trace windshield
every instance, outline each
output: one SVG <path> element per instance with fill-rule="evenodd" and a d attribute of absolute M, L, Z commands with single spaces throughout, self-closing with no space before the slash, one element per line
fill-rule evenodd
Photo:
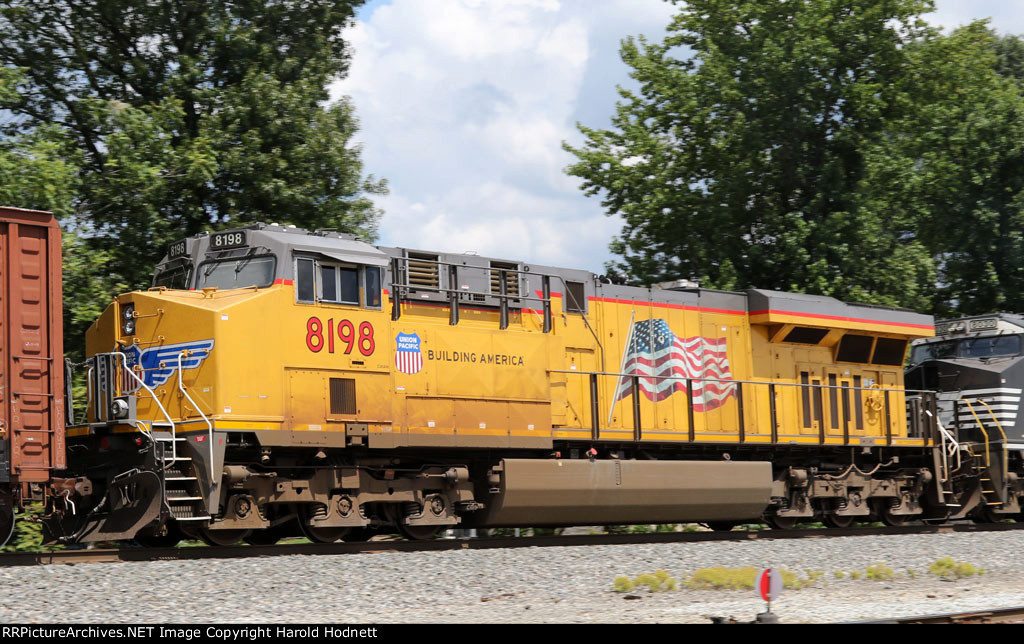
<path fill-rule="evenodd" d="M 1020 353 L 1020 336 L 1002 336 L 975 338 L 962 340 L 960 346 L 960 353 L 961 357 L 978 358 L 1005 356 L 1014 356 Z"/>
<path fill-rule="evenodd" d="M 265 256 L 252 258 L 240 258 L 201 264 L 198 277 L 197 289 L 209 287 L 216 287 L 222 289 L 233 289 L 249 287 L 266 287 L 271 285 L 274 280 L 276 262 L 274 256 Z"/>
<path fill-rule="evenodd" d="M 911 363 L 916 364 L 928 360 L 936 360 L 960 358 L 987 358 L 1020 355 L 1020 335 L 1001 335 L 951 340 L 924 344 L 913 347 L 911 358 Z"/>
<path fill-rule="evenodd" d="M 175 266 L 170 266 L 158 267 L 154 275 L 153 282 L 153 287 L 158 287 L 162 286 L 170 289 L 187 290 L 190 284 L 193 268 L 191 263 L 186 263 Z"/>

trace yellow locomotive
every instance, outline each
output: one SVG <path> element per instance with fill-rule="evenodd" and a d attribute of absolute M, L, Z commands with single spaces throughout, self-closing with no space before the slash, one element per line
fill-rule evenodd
<path fill-rule="evenodd" d="M 52 540 L 82 541 L 134 537 L 145 543 L 174 543 L 185 533 L 213 543 L 267 543 L 297 531 L 316 541 L 363 538 L 374 530 L 393 528 L 412 538 L 427 538 L 443 528 L 680 522 L 703 522 L 717 528 L 762 518 L 779 528 L 815 516 L 835 527 L 870 518 L 898 524 L 913 518 L 941 519 L 977 500 L 978 465 L 968 485 L 958 478 L 967 465 L 949 459 L 962 446 L 935 421 L 933 395 L 904 390 L 902 367 L 909 340 L 933 336 L 933 318 L 904 310 L 842 303 L 833 298 L 762 291 L 711 291 L 683 282 L 643 288 L 616 285 L 587 272 L 460 254 L 376 247 L 341 234 L 261 224 L 179 240 L 156 268 L 152 289 L 119 295 L 87 333 L 90 399 L 87 423 L 68 428 L 69 477 L 55 481 L 47 532 Z M 1001 502 L 1008 513 L 1020 512 L 1015 494 L 1003 471 Z M 983 454 L 991 470 L 999 456 L 995 442 Z"/>

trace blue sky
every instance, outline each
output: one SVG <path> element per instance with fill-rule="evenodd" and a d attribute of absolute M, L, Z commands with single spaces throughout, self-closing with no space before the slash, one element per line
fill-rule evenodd
<path fill-rule="evenodd" d="M 607 128 L 617 99 L 616 85 L 633 86 L 618 53 L 621 38 L 641 34 L 658 41 L 675 8 L 662 0 L 371 0 L 357 13 L 357 25 L 347 32 L 355 51 L 350 74 L 332 87 L 333 96 L 350 95 L 361 123 L 359 135 L 366 171 L 389 180 L 392 194 L 375 200 L 384 211 L 378 243 L 415 248 L 480 254 L 600 272 L 610 258 L 608 244 L 621 228 L 621 221 L 605 216 L 597 198 L 583 196 L 578 181 L 562 171 L 575 158 L 561 149 L 561 141 L 581 142 L 576 123 Z M 938 0 L 929 21 L 947 28 L 990 16 L 994 27 L 1003 33 L 1024 33 L 1024 2 L 1017 0 Z"/>

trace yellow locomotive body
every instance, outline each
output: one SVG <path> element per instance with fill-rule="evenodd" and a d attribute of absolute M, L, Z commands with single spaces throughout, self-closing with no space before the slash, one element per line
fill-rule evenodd
<path fill-rule="evenodd" d="M 766 517 L 778 526 L 815 515 L 840 526 L 856 517 L 903 518 L 944 514 L 951 492 L 933 471 L 941 441 L 925 394 L 904 391 L 902 365 L 909 340 L 933 335 L 932 318 L 903 310 L 847 304 L 831 298 L 764 291 L 722 292 L 676 283 L 646 289 L 612 284 L 589 273 L 480 257 L 374 247 L 344 236 L 261 225 L 179 241 L 156 270 L 154 289 L 120 295 L 88 332 L 86 345 L 93 361 L 89 422 L 68 432 L 71 441 L 146 454 L 137 470 L 155 471 L 161 484 L 115 508 L 96 500 L 89 522 L 81 517 L 58 530 L 77 539 L 165 535 L 177 525 L 217 542 L 283 534 L 288 524 L 321 541 L 391 524 L 411 536 L 424 536 L 441 527 L 683 521 L 729 523 Z M 108 491 L 120 483 L 85 464 L 83 480 Z"/>

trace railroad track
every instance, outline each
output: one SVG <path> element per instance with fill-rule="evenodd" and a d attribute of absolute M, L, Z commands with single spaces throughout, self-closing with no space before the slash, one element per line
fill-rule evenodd
<path fill-rule="evenodd" d="M 875 620 L 856 623 L 863 624 L 985 624 L 1008 623 L 1024 623 L 1024 607 L 1013 607 L 1011 608 L 986 610 L 899 618 L 883 620 Z"/>
<path fill-rule="evenodd" d="M 805 539 L 914 534 L 935 534 L 969 532 L 988 532 L 1024 529 L 1024 523 L 971 524 L 966 522 L 959 524 L 833 529 L 771 530 L 755 531 L 646 533 L 642 534 L 609 534 L 560 536 L 441 539 L 425 541 L 379 540 L 325 544 L 304 543 L 267 546 L 240 545 L 236 546 L 155 548 L 129 547 L 116 549 L 64 550 L 8 553 L 0 554 L 0 566 L 14 566 L 116 562 L 261 557 L 293 555 L 328 555 L 385 552 L 412 552 L 534 547 L 655 544 L 660 543 L 688 543 L 714 541 L 744 541 L 766 539 Z"/>

